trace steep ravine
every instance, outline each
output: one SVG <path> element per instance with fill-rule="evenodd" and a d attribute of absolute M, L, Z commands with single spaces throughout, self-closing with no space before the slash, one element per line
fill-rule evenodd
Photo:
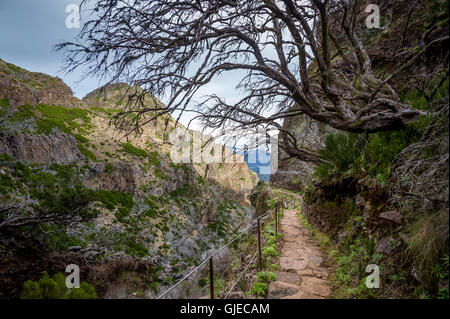
<path fill-rule="evenodd" d="M 0 214 L 0 221 L 7 220 L 9 215 L 37 214 L 62 210 L 61 206 L 83 205 L 83 215 L 57 225 L 51 221 L 20 227 L 10 225 L 0 228 L 0 298 L 18 298 L 25 280 L 38 280 L 45 269 L 51 275 L 64 271 L 67 264 L 74 263 L 81 267 L 81 278 L 94 286 L 99 297 L 150 298 L 158 294 L 164 286 L 169 286 L 206 256 L 206 252 L 223 244 L 227 238 L 252 217 L 253 211 L 246 197 L 257 182 L 257 176 L 244 163 L 228 164 L 211 164 L 205 175 L 206 164 L 173 163 L 170 157 L 171 146 L 166 137 L 174 128 L 174 121 L 169 117 L 146 125 L 140 135 L 125 136 L 124 132 L 116 128 L 110 121 L 120 108 L 121 102 L 126 97 L 128 86 L 121 84 L 94 91 L 81 100 L 74 98 L 70 89 L 62 81 L 43 74 L 30 72 L 0 60 L 0 179 L 0 209 L 11 209 Z M 160 103 L 152 98 L 146 103 Z"/>

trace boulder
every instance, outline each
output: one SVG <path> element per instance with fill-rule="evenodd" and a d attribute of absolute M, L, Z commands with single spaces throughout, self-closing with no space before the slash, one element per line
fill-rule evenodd
<path fill-rule="evenodd" d="M 55 164 L 66 165 L 81 161 L 83 157 L 79 151 L 77 142 L 73 136 L 69 134 L 63 133 L 48 135 L 40 134 L 40 135 L 24 133 L 19 133 L 15 135 L 0 135 L 0 153 L 4 153 L 17 159 L 26 162 L 38 164 Z"/>
<path fill-rule="evenodd" d="M 376 243 L 375 251 L 376 253 L 380 253 L 385 255 L 389 254 L 392 250 L 391 247 L 391 243 L 395 241 L 395 239 L 394 238 L 389 236 L 390 237 L 385 237 L 378 241 L 377 245 Z"/>
<path fill-rule="evenodd" d="M 323 258 L 319 256 L 309 256 L 308 259 L 310 260 L 314 267 L 317 267 L 321 265 L 323 261 Z M 310 267 L 312 266 L 310 263 Z"/>
<path fill-rule="evenodd" d="M 299 288 L 291 284 L 286 283 L 279 281 L 273 281 L 275 282 L 271 282 L 269 286 L 269 290 L 268 299 L 280 299 L 280 298 L 292 295 L 298 292 Z"/>
<path fill-rule="evenodd" d="M 370 216 L 371 211 L 372 207 L 370 203 L 371 202 L 367 202 L 364 207 L 363 220 L 366 221 Z"/>
<path fill-rule="evenodd" d="M 400 212 L 396 211 L 387 211 L 389 212 L 384 212 L 379 215 L 380 218 L 386 219 L 394 222 L 398 224 L 401 224 L 401 220 L 402 216 L 401 216 Z"/>
<path fill-rule="evenodd" d="M 301 279 L 298 274 L 287 272 L 278 272 L 276 276 L 277 281 L 278 281 L 291 284 L 298 285 L 301 283 Z"/>

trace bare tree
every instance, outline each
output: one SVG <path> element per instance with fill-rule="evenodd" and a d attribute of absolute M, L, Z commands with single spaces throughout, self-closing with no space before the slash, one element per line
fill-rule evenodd
<path fill-rule="evenodd" d="M 68 71 L 87 65 L 92 74 L 110 76 L 111 82 L 122 80 L 143 87 L 146 93 L 159 97 L 168 96 L 167 104 L 135 109 L 137 127 L 152 120 L 157 116 L 178 111 L 178 120 L 183 112 L 195 112 L 205 127 L 218 128 L 226 126 L 237 129 L 273 125 L 282 130 L 278 120 L 302 114 L 338 129 L 351 132 L 372 132 L 399 128 L 424 113 L 402 102 L 389 82 L 413 64 L 428 48 L 448 41 L 448 35 L 431 42 L 406 63 L 402 65 L 386 79 L 377 78 L 373 72 L 371 58 L 357 33 L 358 0 L 335 1 L 331 0 L 296 1 L 292 0 L 185 0 L 99 0 L 94 4 L 93 19 L 85 23 L 76 43 L 69 42 L 58 44 L 57 49 L 65 51 Z M 237 72 L 237 88 L 243 92 L 243 98 L 237 103 L 229 104 L 221 97 L 214 95 L 194 104 L 197 91 L 223 72 Z M 282 131 L 283 146 L 289 154 L 303 160 L 319 161 L 316 154 L 297 148 L 295 137 L 288 132 Z"/>

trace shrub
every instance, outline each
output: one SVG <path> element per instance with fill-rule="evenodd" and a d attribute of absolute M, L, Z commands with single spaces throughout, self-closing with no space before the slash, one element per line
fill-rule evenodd
<path fill-rule="evenodd" d="M 37 281 L 33 281 L 29 280 L 25 282 L 20 297 L 22 299 L 96 299 L 97 297 L 94 287 L 85 282 L 80 282 L 80 288 L 76 288 L 68 289 L 65 282 L 66 278 L 63 274 L 57 273 L 52 279 L 45 270 L 42 277 Z"/>
<path fill-rule="evenodd" d="M 83 131 L 82 125 L 81 125 L 74 120 L 81 119 L 85 125 L 90 125 L 89 111 L 85 109 L 77 108 L 70 108 L 59 106 L 53 106 L 41 104 L 35 107 L 42 116 L 37 122 L 38 128 L 40 131 L 48 135 L 55 127 L 62 131 L 67 133 L 71 133 L 76 127 L 79 131 Z"/>
<path fill-rule="evenodd" d="M 448 248 L 449 218 L 448 211 L 440 211 L 442 212 L 429 214 L 421 216 L 411 225 L 409 234 L 411 237 L 406 252 L 416 269 L 422 281 L 433 287 L 439 281 L 440 273 L 439 268 L 447 268 L 446 273 L 448 277 Z M 447 264 L 442 258 L 447 252 Z"/>
<path fill-rule="evenodd" d="M 327 162 L 318 165 L 315 171 L 314 175 L 320 179 L 324 179 L 336 174 L 342 174 L 348 171 L 354 172 L 356 170 L 368 173 L 371 176 L 383 181 L 391 176 L 391 165 L 397 155 L 407 146 L 419 140 L 422 132 L 427 122 L 427 118 L 407 126 L 402 129 L 395 131 L 383 132 L 379 132 L 368 135 L 358 135 L 354 133 L 338 134 L 332 134 L 327 136 L 325 146 L 319 153 Z"/>
<path fill-rule="evenodd" d="M 123 149 L 124 152 L 131 154 L 138 157 L 147 157 L 149 156 L 147 152 L 144 150 L 140 149 L 136 147 L 130 143 L 122 143 L 121 145 Z"/>
<path fill-rule="evenodd" d="M 83 144 L 79 143 L 78 146 L 80 153 L 84 155 L 87 159 L 91 159 L 92 161 L 97 162 L 97 159 L 94 153 L 85 147 Z"/>
<path fill-rule="evenodd" d="M 121 206 L 130 209 L 133 207 L 134 203 L 132 195 L 130 193 L 126 193 L 113 190 L 99 190 L 95 192 L 95 198 L 104 204 L 105 208 L 112 210 L 117 206 Z"/>
<path fill-rule="evenodd" d="M 353 133 L 348 134 L 331 134 L 326 137 L 325 148 L 319 151 L 319 153 L 327 162 L 317 166 L 315 173 L 316 176 L 320 178 L 325 178 L 335 172 L 343 172 L 355 167 L 361 148 L 361 143 L 357 141 L 357 135 Z"/>
<path fill-rule="evenodd" d="M 113 166 L 111 163 L 107 163 L 105 166 L 104 171 L 104 173 L 108 174 L 111 173 L 114 167 Z"/>

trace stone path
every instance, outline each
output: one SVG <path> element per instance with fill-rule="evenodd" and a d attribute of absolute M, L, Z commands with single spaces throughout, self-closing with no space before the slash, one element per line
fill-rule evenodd
<path fill-rule="evenodd" d="M 280 262 L 280 271 L 277 275 L 277 280 L 271 283 L 269 287 L 269 294 L 268 298 L 277 299 L 314 299 L 327 297 L 330 293 L 330 284 L 327 279 L 328 275 L 328 270 L 322 266 L 323 258 L 319 247 L 310 236 L 308 231 L 301 223 L 296 210 L 286 210 L 281 221 L 281 230 L 283 234 L 283 241 Z"/>

